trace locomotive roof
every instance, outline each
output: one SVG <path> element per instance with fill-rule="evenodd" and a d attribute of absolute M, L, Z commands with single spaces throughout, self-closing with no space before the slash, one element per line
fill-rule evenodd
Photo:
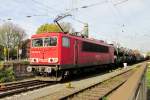
<path fill-rule="evenodd" d="M 55 35 L 59 36 L 58 35 L 66 36 L 77 39 L 83 41 L 90 42 L 98 44 L 101 44 L 107 46 L 111 46 L 112 48 L 112 45 L 110 45 L 105 42 L 104 41 L 91 38 L 83 38 L 80 36 L 78 36 L 70 34 L 66 34 L 62 32 L 49 32 L 47 33 L 43 33 L 32 35 L 31 39 L 32 38 L 44 37 L 51 36 L 57 36 Z"/>

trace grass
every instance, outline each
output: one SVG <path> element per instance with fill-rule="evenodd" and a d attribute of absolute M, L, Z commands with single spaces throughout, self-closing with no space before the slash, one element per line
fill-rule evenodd
<path fill-rule="evenodd" d="M 146 76 L 148 89 L 150 89 L 150 65 L 149 63 L 147 70 Z"/>

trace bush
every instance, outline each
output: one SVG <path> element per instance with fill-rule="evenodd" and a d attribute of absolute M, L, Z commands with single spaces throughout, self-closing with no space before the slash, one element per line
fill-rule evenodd
<path fill-rule="evenodd" d="M 21 64 L 25 65 L 29 65 L 31 63 L 28 61 L 21 61 Z"/>
<path fill-rule="evenodd" d="M 19 66 L 28 65 L 29 63 L 29 61 L 9 61 L 5 62 L 0 62 L 0 83 L 4 82 L 8 82 L 16 80 L 15 79 L 15 73 L 13 67 L 15 66 Z"/>
<path fill-rule="evenodd" d="M 4 66 L 4 62 L 0 61 L 0 70 L 2 70 Z"/>
<path fill-rule="evenodd" d="M 9 68 L 5 69 L 4 68 L 0 70 L 0 83 L 7 82 L 9 82 L 15 80 L 15 75 L 14 74 L 13 67 L 7 67 Z"/>

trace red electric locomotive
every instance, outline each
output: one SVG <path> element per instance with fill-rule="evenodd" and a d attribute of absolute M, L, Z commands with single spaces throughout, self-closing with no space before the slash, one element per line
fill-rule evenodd
<path fill-rule="evenodd" d="M 79 37 L 81 36 L 76 36 L 68 34 L 52 32 L 53 33 L 44 33 L 33 35 L 31 38 L 30 57 L 30 66 L 26 69 L 30 72 L 32 71 L 40 76 L 42 76 L 42 78 L 48 78 L 52 79 L 52 77 L 59 80 L 60 79 L 69 74 L 69 73 L 73 73 L 81 69 L 92 68 L 90 67 L 95 68 L 92 66 L 96 66 L 103 65 L 110 64 L 114 63 L 114 50 L 113 46 L 107 44 L 107 43 L 97 40 L 85 38 Z"/>

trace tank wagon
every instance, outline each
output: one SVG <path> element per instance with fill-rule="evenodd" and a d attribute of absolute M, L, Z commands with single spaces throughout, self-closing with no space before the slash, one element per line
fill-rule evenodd
<path fill-rule="evenodd" d="M 28 72 L 33 72 L 37 75 L 42 77 L 43 78 L 54 79 L 59 80 L 63 78 L 71 73 L 76 73 L 82 69 L 93 68 L 95 68 L 92 66 L 103 67 L 99 65 L 107 65 L 114 64 L 114 47 L 102 41 L 96 40 L 94 39 L 84 38 L 80 36 L 75 36 L 70 34 L 66 34 L 59 32 L 60 33 L 52 32 L 50 33 L 43 33 L 34 35 L 31 37 L 30 56 L 30 65 L 27 69 Z"/>
<path fill-rule="evenodd" d="M 118 47 L 118 49 L 115 45 L 114 47 L 115 51 L 114 53 L 115 57 L 115 64 L 114 62 L 115 66 L 122 66 L 124 62 L 125 63 L 132 64 L 140 62 L 145 60 L 144 56 L 138 51 L 136 50 L 129 49 L 122 47 Z"/>

